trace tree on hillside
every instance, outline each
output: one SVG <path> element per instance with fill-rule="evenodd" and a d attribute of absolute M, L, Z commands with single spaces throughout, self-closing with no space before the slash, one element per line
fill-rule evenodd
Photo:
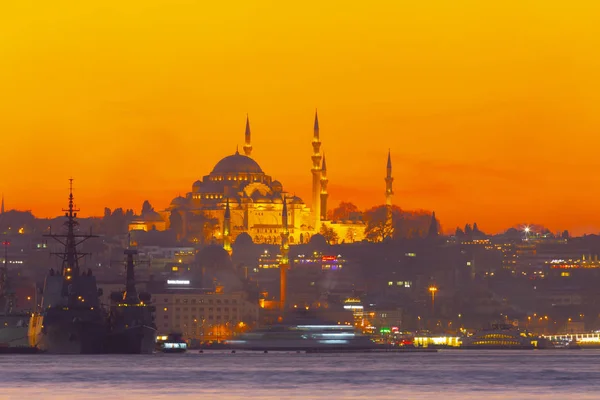
<path fill-rule="evenodd" d="M 401 238 L 408 239 L 423 238 L 427 236 L 431 225 L 431 213 L 423 210 L 415 211 L 411 211 L 401 210 L 394 222 L 394 232 L 393 236 L 396 240 Z M 436 219 L 438 232 L 441 230 L 438 219 Z"/>
<path fill-rule="evenodd" d="M 134 216 L 133 210 L 127 210 L 125 211 L 121 208 L 117 208 L 109 214 L 110 209 L 105 209 L 105 214 L 102 220 L 102 224 L 103 228 L 105 234 L 110 235 L 117 235 L 126 233 L 128 230 L 128 226 Z"/>
<path fill-rule="evenodd" d="M 360 211 L 357 206 L 350 202 L 346 202 L 342 201 L 337 207 L 330 211 L 328 218 L 334 221 L 342 221 L 351 219 L 351 215 Z"/>
<path fill-rule="evenodd" d="M 466 236 L 471 237 L 473 231 L 470 224 L 466 224 L 465 227 L 464 232 Z"/>
<path fill-rule="evenodd" d="M 367 241 L 379 242 L 389 237 L 396 239 L 403 238 L 414 238 L 425 237 L 429 229 L 431 222 L 431 213 L 426 211 L 405 211 L 396 206 L 391 206 L 391 208 L 383 205 L 372 208 L 364 212 L 364 219 L 366 223 L 365 234 Z M 388 218 L 388 212 L 392 213 L 392 223 L 390 224 Z"/>
<path fill-rule="evenodd" d="M 336 244 L 338 240 L 338 236 L 334 229 L 325 225 L 321 225 L 320 233 L 325 239 L 329 245 L 334 244 Z"/>
<path fill-rule="evenodd" d="M 145 200 L 143 203 L 141 213 L 141 215 L 143 215 L 148 213 L 154 211 L 154 209 L 148 200 Z"/>
<path fill-rule="evenodd" d="M 388 220 L 388 212 L 392 212 L 392 222 L 396 216 L 396 221 L 401 212 L 400 208 L 396 206 L 392 206 L 390 210 L 387 206 L 383 205 L 381 206 L 373 207 L 365 212 L 363 217 L 366 223 L 365 236 L 368 241 L 375 242 L 383 241 L 385 238 L 392 237 L 394 232 L 394 224 Z"/>
<path fill-rule="evenodd" d="M 0 233 L 5 234 L 30 233 L 34 231 L 36 226 L 36 219 L 30 211 L 9 210 L 0 215 Z"/>
<path fill-rule="evenodd" d="M 188 212 L 186 215 L 187 221 L 187 230 L 186 234 L 188 238 L 197 239 L 200 243 L 205 244 L 210 243 L 217 232 L 219 228 L 219 220 L 204 213 L 197 214 Z"/>
<path fill-rule="evenodd" d="M 350 243 L 354 243 L 356 239 L 355 237 L 356 235 L 356 230 L 353 228 L 349 228 L 347 231 L 345 238 L 345 242 Z"/>

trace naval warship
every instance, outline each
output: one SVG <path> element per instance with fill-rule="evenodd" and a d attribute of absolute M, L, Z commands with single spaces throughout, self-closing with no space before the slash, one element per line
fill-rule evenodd
<path fill-rule="evenodd" d="M 69 354 L 92 354 L 105 352 L 105 345 L 107 332 L 106 315 L 101 308 L 98 297 L 103 293 L 97 288 L 96 280 L 91 270 L 81 271 L 79 262 L 86 254 L 78 252 L 77 247 L 85 241 L 95 236 L 90 234 L 86 235 L 76 233 L 78 223 L 76 219 L 78 210 L 74 207 L 73 187 L 71 178 L 68 209 L 64 209 L 66 220 L 64 224 L 66 233 L 45 235 L 56 240 L 64 246 L 64 252 L 55 254 L 62 260 L 62 265 L 59 271 L 55 271 L 51 268 L 45 280 L 42 295 L 42 300 L 38 310 L 32 314 L 29 324 L 29 339 L 30 345 L 48 353 Z"/>
<path fill-rule="evenodd" d="M 111 292 L 111 306 L 110 310 L 106 351 L 110 353 L 127 354 L 149 354 L 153 352 L 156 344 L 157 330 L 154 321 L 154 306 L 150 305 L 151 297 L 149 293 L 138 293 L 136 289 L 134 270 L 134 256 L 138 251 L 134 249 L 129 248 L 125 250 L 126 260 L 126 284 L 124 292 Z"/>
<path fill-rule="evenodd" d="M 27 324 L 30 317 L 29 313 L 14 311 L 15 301 L 14 292 L 11 290 L 8 277 L 8 250 L 9 242 L 4 240 L 4 258 L 2 266 L 0 269 L 0 348 L 28 347 L 28 329 Z"/>

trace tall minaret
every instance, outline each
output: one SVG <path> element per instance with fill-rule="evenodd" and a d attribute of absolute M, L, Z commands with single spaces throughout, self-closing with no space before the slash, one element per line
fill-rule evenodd
<path fill-rule="evenodd" d="M 287 286 L 287 271 L 289 268 L 289 259 L 288 255 L 289 251 L 289 230 L 288 226 L 287 203 L 287 199 L 283 195 L 282 223 L 281 244 L 280 249 L 281 257 L 279 262 L 280 274 L 280 307 L 283 312 L 286 308 Z"/>
<path fill-rule="evenodd" d="M 327 220 L 327 205 L 328 193 L 327 191 L 328 179 L 326 175 L 326 162 L 325 153 L 323 153 L 320 182 L 321 182 L 320 200 L 321 204 L 321 220 Z"/>
<path fill-rule="evenodd" d="M 229 202 L 229 198 L 227 198 L 226 203 L 226 207 L 224 216 L 223 229 L 223 247 L 228 253 L 231 257 L 232 252 L 231 241 L 231 218 Z"/>
<path fill-rule="evenodd" d="M 4 194 L 2 194 L 1 204 L 0 209 L 0 214 L 4 214 L 5 210 L 4 198 Z"/>
<path fill-rule="evenodd" d="M 250 157 L 251 155 L 252 149 L 251 138 L 251 134 L 249 120 L 248 114 L 247 116 L 245 132 L 245 143 L 243 147 L 244 152 L 246 156 Z"/>
<path fill-rule="evenodd" d="M 392 152 L 388 151 L 387 170 L 386 179 L 385 177 L 386 188 L 385 193 L 386 201 L 386 205 L 391 207 L 392 203 L 393 191 L 392 186 L 393 180 L 394 180 L 392 176 L 392 170 L 391 153 Z"/>
<path fill-rule="evenodd" d="M 385 181 L 386 185 L 385 195 L 386 199 L 386 219 L 385 223 L 386 227 L 386 235 L 385 239 L 393 234 L 393 229 L 394 225 L 393 220 L 393 215 L 392 202 L 393 192 L 392 185 L 393 181 L 392 172 L 391 153 L 392 152 L 388 151 L 388 157 L 387 164 Z"/>
<path fill-rule="evenodd" d="M 318 115 L 315 111 L 314 132 L 312 143 L 313 150 L 312 159 L 312 174 L 313 178 L 312 193 L 312 201 L 314 224 L 314 229 L 318 231 L 320 223 L 321 210 L 320 209 L 321 201 L 320 197 L 321 187 L 320 179 L 321 171 L 321 157 L 320 150 L 321 144 L 319 136 L 319 130 Z"/>

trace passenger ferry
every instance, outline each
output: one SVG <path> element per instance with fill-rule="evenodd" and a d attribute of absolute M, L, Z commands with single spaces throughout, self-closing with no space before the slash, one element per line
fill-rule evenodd
<path fill-rule="evenodd" d="M 369 337 L 357 332 L 353 326 L 345 325 L 327 325 L 316 324 L 312 325 L 275 325 L 244 334 L 235 340 L 225 342 L 235 349 L 254 350 L 265 351 L 269 350 L 290 351 L 327 351 L 360 350 L 372 349 L 376 346 Z"/>
<path fill-rule="evenodd" d="M 156 350 L 160 352 L 167 353 L 183 353 L 187 351 L 187 342 L 183 339 L 181 334 L 172 333 L 168 335 L 157 336 L 156 345 Z"/>
<path fill-rule="evenodd" d="M 493 324 L 490 328 L 484 329 L 476 333 L 472 336 L 463 339 L 461 348 L 468 349 L 525 349 L 546 348 L 546 341 L 542 338 L 533 335 L 525 330 L 521 330 L 514 326 L 509 324 Z"/>

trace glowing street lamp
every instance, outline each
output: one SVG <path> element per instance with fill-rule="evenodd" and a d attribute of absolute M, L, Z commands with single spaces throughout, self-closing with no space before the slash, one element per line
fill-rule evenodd
<path fill-rule="evenodd" d="M 438 288 L 437 287 L 432 285 L 428 289 L 431 294 L 432 300 L 432 312 L 434 309 L 435 295 L 438 290 Z"/>

